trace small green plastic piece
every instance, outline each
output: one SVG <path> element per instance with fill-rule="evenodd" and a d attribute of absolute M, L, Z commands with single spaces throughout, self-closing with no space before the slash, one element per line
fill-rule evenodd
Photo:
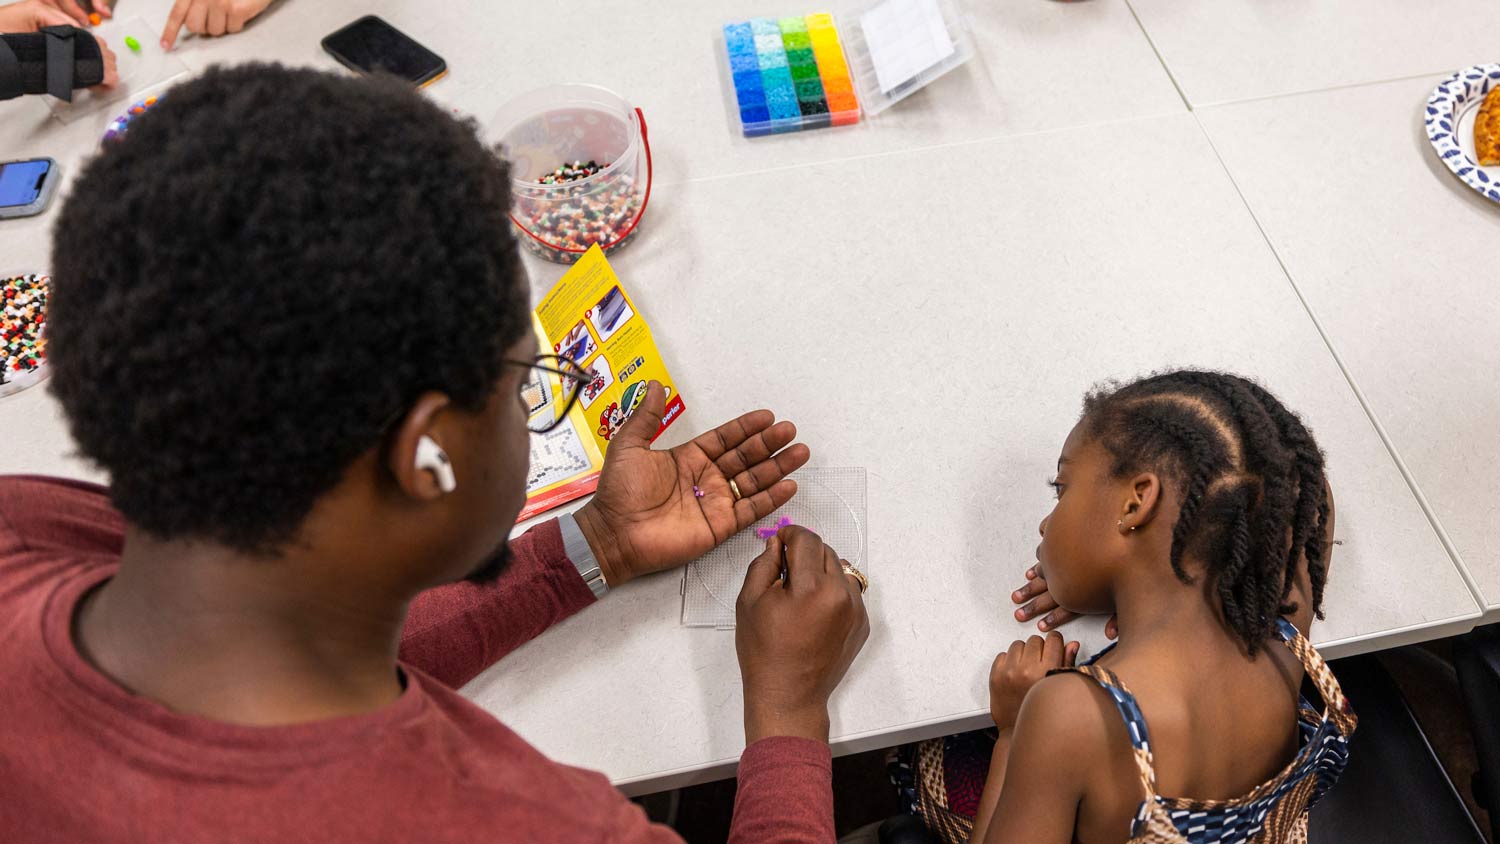
<path fill-rule="evenodd" d="M 125 45 L 133 52 L 140 52 L 141 46 L 138 40 L 132 36 L 127 36 L 124 40 Z"/>

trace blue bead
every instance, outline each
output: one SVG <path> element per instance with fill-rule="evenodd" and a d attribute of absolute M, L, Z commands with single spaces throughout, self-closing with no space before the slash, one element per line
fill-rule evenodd
<path fill-rule="evenodd" d="M 780 30 L 779 23 L 775 20 L 768 18 L 757 18 L 751 20 L 749 24 L 754 35 L 758 36 L 763 35 L 775 35 L 780 39 Z"/>
<path fill-rule="evenodd" d="M 737 91 L 744 92 L 754 91 L 759 92 L 763 90 L 763 79 L 760 70 L 752 70 L 744 72 L 738 72 L 733 75 L 734 85 Z"/>
<path fill-rule="evenodd" d="M 788 64 L 784 53 L 770 54 L 762 53 L 758 55 L 758 66 L 762 71 L 774 69 L 787 68 Z"/>
<path fill-rule="evenodd" d="M 780 53 L 784 55 L 785 51 L 781 37 L 778 35 L 757 35 L 755 38 L 755 45 L 757 52 L 763 55 L 770 54 Z"/>
<path fill-rule="evenodd" d="M 795 98 L 795 89 L 793 79 L 787 67 L 764 69 L 761 74 L 763 87 L 769 90 L 773 88 L 784 89 Z"/>
<path fill-rule="evenodd" d="M 746 34 L 731 37 L 727 36 L 725 41 L 727 53 L 732 56 L 739 55 L 756 55 L 755 42 L 753 36 Z"/>

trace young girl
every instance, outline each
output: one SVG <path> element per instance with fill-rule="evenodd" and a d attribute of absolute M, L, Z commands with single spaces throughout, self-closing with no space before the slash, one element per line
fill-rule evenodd
<path fill-rule="evenodd" d="M 1044 630 L 1077 613 L 1115 614 L 1119 641 L 1084 666 L 1072 666 L 1078 648 L 1055 632 L 1016 643 L 995 659 L 991 674 L 991 712 L 999 731 L 972 838 L 975 842 L 1305 842 L 1306 811 L 1336 780 L 1347 759 L 1347 740 L 1356 722 L 1331 673 L 1305 637 L 1320 608 L 1332 542 L 1333 508 L 1321 452 L 1300 420 L 1262 387 L 1241 377 L 1213 372 L 1175 371 L 1093 393 L 1063 446 L 1053 486 L 1058 503 L 1042 523 L 1037 567 L 1016 599 L 1038 598 L 1028 610 L 1055 610 Z M 1313 704 L 1298 695 L 1305 671 L 1323 699 Z"/>

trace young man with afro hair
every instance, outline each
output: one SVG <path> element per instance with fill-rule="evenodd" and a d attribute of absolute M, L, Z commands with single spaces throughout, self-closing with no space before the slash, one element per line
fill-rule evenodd
<path fill-rule="evenodd" d="M 672 450 L 652 450 L 666 397 L 658 383 L 615 438 L 592 502 L 506 542 L 524 499 L 530 434 L 520 391 L 536 361 L 527 282 L 508 223 L 509 173 L 474 129 L 398 82 L 257 65 L 211 70 L 175 88 L 83 169 L 59 218 L 49 319 L 51 381 L 80 452 L 108 474 L 108 488 L 46 478 L 0 478 L 0 671 L 11 680 L 0 703 L 0 827 L 7 842 L 272 841 L 676 841 L 595 773 L 554 763 L 454 690 L 507 653 L 630 579 L 685 564 L 786 502 L 796 491 L 787 476 L 810 458 L 791 424 L 755 410 Z M 869 632 L 859 589 L 816 535 L 789 527 L 752 563 L 738 611 L 747 747 L 741 762 L 733 840 L 832 840 L 827 700 Z M 606 724 L 613 716 L 602 692 L 592 710 Z"/>

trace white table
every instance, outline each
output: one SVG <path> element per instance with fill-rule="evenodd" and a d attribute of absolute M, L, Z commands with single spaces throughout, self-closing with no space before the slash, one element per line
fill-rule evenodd
<path fill-rule="evenodd" d="M 1032 558 L 1037 522 L 1051 506 L 1045 480 L 1090 385 L 1176 365 L 1227 368 L 1260 378 L 1307 418 L 1329 455 L 1342 537 L 1317 642 L 1335 657 L 1465 631 L 1481 610 L 1309 315 L 1194 115 L 1188 109 L 1123 2 L 970 4 L 981 57 L 887 115 L 852 129 L 747 141 L 731 130 L 711 47 L 722 21 L 787 9 L 765 0 L 710 7 L 696 3 L 633 18 L 602 2 L 576 4 L 581 18 L 611 16 L 611 31 L 578 30 L 564 55 L 552 34 L 567 15 L 541 3 L 476 14 L 461 4 L 365 4 L 445 56 L 454 70 L 430 95 L 482 120 L 514 92 L 556 81 L 598 81 L 624 92 L 648 112 L 659 170 L 656 193 L 639 238 L 613 261 L 654 331 L 690 410 L 665 436 L 666 444 L 760 404 L 797 421 L 818 465 L 863 465 L 870 471 L 871 640 L 834 701 L 834 749 L 846 753 L 981 725 L 986 717 L 985 673 L 992 655 L 1026 629 L 1012 620 L 1008 593 Z M 624 587 L 477 678 L 465 691 L 555 758 L 601 769 L 632 793 L 727 775 L 741 747 L 739 684 L 731 634 L 679 627 L 679 576 L 663 575 Z M 330 67 L 316 40 L 356 15 L 333 3 L 286 0 L 239 37 L 183 44 L 189 67 L 260 57 Z M 24 432 L 33 447 L 0 452 L 0 469 L 82 474 L 46 393 L 36 389 L 0 403 L 0 438 Z M 94 126 L 2 119 L 35 103 L 0 105 L 0 142 L 8 154 L 50 153 L 72 167 L 91 149 L 108 114 Z M 0 227 L 0 253 L 31 263 L 45 260 L 51 217 Z M 124 13 L 164 19 L 166 0 L 131 1 Z M 539 291 L 556 279 L 562 268 L 527 260 Z M 1097 623 L 1075 626 L 1091 649 L 1103 643 Z"/>
<path fill-rule="evenodd" d="M 1205 110 L 1198 114 L 1298 288 L 1351 375 L 1477 587 L 1492 620 L 1500 620 L 1500 443 L 1495 431 L 1500 408 L 1500 295 L 1496 287 L 1496 245 L 1500 243 L 1500 206 L 1480 198 L 1439 163 L 1422 130 L 1424 101 L 1444 75 Z"/>
<path fill-rule="evenodd" d="M 1451 71 L 1460 66 L 1497 60 L 1496 32 L 1500 32 L 1500 5 L 1488 0 L 1298 0 L 1289 3 L 1264 0 L 1216 0 L 1210 3 L 1184 3 L 1177 0 L 1128 0 L 1162 59 L 1192 107 L 1325 89 Z"/>
<path fill-rule="evenodd" d="M 819 464 L 869 467 L 872 640 L 834 704 L 837 749 L 850 752 L 979 725 L 987 717 L 986 670 L 994 652 L 1024 630 L 1010 618 L 1008 592 L 1032 557 L 1038 521 L 1051 507 L 1045 482 L 1086 389 L 1097 380 L 1183 365 L 1230 368 L 1260 377 L 1308 420 L 1329 453 L 1343 545 L 1335 558 L 1326 622 L 1314 630 L 1329 655 L 1341 655 L 1466 629 L 1477 614 L 1475 603 L 1190 114 L 1115 125 L 1110 159 L 1055 167 L 1057 148 L 1080 148 L 1095 132 L 1088 128 L 684 184 L 667 194 L 644 237 L 613 261 L 657 334 L 689 408 L 672 439 L 764 402 L 798 422 Z M 665 576 L 624 589 L 479 677 L 467 691 L 557 758 L 601 766 L 625 786 L 645 790 L 726 773 L 741 748 L 732 635 L 677 626 L 679 577 Z M 932 197 L 927 174 L 979 157 L 992 165 L 942 202 Z M 965 232 L 985 234 L 985 250 L 938 246 Z M 832 249 L 853 219 L 859 234 L 844 249 Z M 635 725 L 629 741 L 612 734 L 621 721 Z M 609 718 L 584 717 L 606 700 Z"/>

